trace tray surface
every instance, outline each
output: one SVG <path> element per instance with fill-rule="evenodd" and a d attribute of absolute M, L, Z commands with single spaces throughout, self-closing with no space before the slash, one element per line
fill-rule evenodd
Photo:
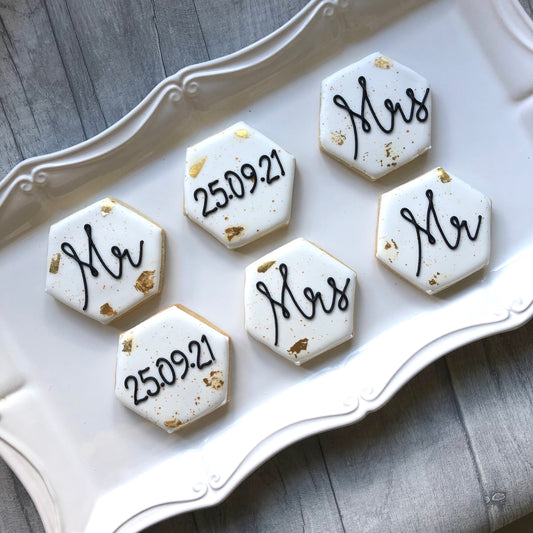
<path fill-rule="evenodd" d="M 444 0 L 398 8 L 383 0 L 367 11 L 355 4 L 315 2 L 271 37 L 233 56 L 187 69 L 164 81 L 128 116 L 98 137 L 68 150 L 21 163 L 0 184 L 0 274 L 10 281 L 0 302 L 1 396 L 0 452 L 28 485 L 49 531 L 135 531 L 166 516 L 219 502 L 256 466 L 284 446 L 311 433 L 354 422 L 389 399 L 400 386 L 437 357 L 466 342 L 520 325 L 532 315 L 533 285 L 529 277 L 533 259 L 532 236 L 526 231 L 532 219 L 527 198 L 532 167 L 529 152 L 533 108 L 526 98 L 533 86 L 527 75 L 514 81 L 503 66 L 529 53 L 532 35 L 506 3 L 493 1 L 487 27 L 498 30 L 499 56 L 489 62 L 483 38 L 487 28 L 477 28 L 470 15 L 473 0 L 462 7 Z M 106 195 L 117 197 L 161 224 L 167 232 L 167 263 L 163 294 L 110 326 L 96 324 L 44 295 L 47 234 L 50 223 Z M 232 335 L 233 357 L 232 397 L 229 406 L 171 437 L 123 408 L 112 395 L 117 334 L 172 303 L 180 303 L 197 311 Z M 492 255 L 488 269 L 437 297 L 428 297 L 383 268 L 373 257 L 378 195 L 437 165 L 446 167 L 494 200 Z M 434 116 L 432 151 L 374 184 L 366 181 L 318 151 L 317 134 L 319 81 L 333 72 L 378 49 L 426 76 L 432 87 Z M 292 367 L 246 335 L 243 326 L 242 286 L 245 266 L 267 252 L 300 235 L 318 244 L 358 271 L 358 291 L 355 338 L 303 368 Z M 226 249 L 181 214 L 185 148 L 243 118 L 296 156 L 297 170 L 292 220 L 289 227 L 235 252 Z M 317 39 L 328 42 L 327 49 L 317 50 L 308 45 Z M 445 32 L 455 36 L 444 44 L 432 37 Z M 391 20 L 377 15 L 386 4 Z M 179 481 L 168 482 L 169 473 L 179 473 Z M 323 212 L 332 212 L 324 225 Z"/>

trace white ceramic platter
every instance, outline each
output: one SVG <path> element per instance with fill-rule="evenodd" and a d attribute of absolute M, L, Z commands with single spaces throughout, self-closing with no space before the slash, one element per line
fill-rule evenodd
<path fill-rule="evenodd" d="M 414 374 L 444 353 L 475 339 L 519 326 L 533 314 L 533 211 L 530 207 L 533 175 L 533 26 L 516 0 L 316 1 L 273 35 L 233 56 L 185 69 L 159 84 L 136 109 L 104 133 L 72 149 L 22 162 L 0 184 L 0 276 L 3 281 L 0 310 L 0 452 L 30 490 L 48 532 L 134 532 L 170 515 L 217 503 L 262 462 L 283 447 L 309 434 L 357 421 L 386 402 Z M 114 325 L 101 326 L 44 294 L 48 225 L 108 194 L 134 206 L 166 228 L 168 254 L 163 292 Z M 123 407 L 113 395 L 115 352 L 118 333 L 175 302 L 196 311 L 230 334 L 233 347 L 231 401 L 226 407 L 171 436 Z M 489 268 L 436 297 L 427 296 L 386 269 L 373 257 L 378 195 L 436 166 L 444 167 L 493 199 L 493 246 Z M 433 147 L 430 152 L 375 183 L 368 182 L 319 151 L 317 143 L 320 81 L 331 73 L 377 50 L 416 70 L 430 81 L 433 98 Z M 245 334 L 243 323 L 243 278 L 245 265 L 299 235 L 317 243 L 358 272 L 356 337 L 310 365 L 299 368 L 277 357 Z M 185 148 L 239 120 L 244 120 L 295 155 L 297 166 L 291 225 L 237 251 L 228 250 L 181 214 Z"/>

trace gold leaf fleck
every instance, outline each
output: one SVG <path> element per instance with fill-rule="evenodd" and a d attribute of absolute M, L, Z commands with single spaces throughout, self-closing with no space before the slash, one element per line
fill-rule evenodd
<path fill-rule="evenodd" d="M 104 303 L 100 308 L 100 314 L 107 316 L 112 316 L 117 315 L 117 312 L 113 309 L 109 303 Z"/>
<path fill-rule="evenodd" d="M 432 286 L 437 284 L 437 281 L 434 279 L 430 279 L 429 282 L 430 286 L 431 284 Z"/>
<path fill-rule="evenodd" d="M 243 226 L 235 226 L 233 227 L 229 227 L 225 229 L 225 232 L 227 240 L 230 241 L 234 238 L 238 236 L 245 231 Z"/>
<path fill-rule="evenodd" d="M 387 241 L 384 247 L 385 249 L 386 250 L 387 250 L 391 248 L 391 244 Z"/>
<path fill-rule="evenodd" d="M 443 184 L 451 182 L 452 179 L 451 178 L 449 175 L 443 168 L 439 167 L 437 169 L 437 174 L 440 180 Z"/>
<path fill-rule="evenodd" d="M 344 134 L 339 130 L 332 132 L 331 133 L 331 139 L 332 141 L 340 146 L 342 146 L 346 140 L 346 135 Z"/>
<path fill-rule="evenodd" d="M 386 57 L 382 56 L 376 58 L 374 62 L 375 66 L 382 69 L 390 69 L 394 64 L 392 60 Z"/>
<path fill-rule="evenodd" d="M 141 292 L 145 295 L 154 287 L 154 279 L 155 271 L 143 271 L 136 281 L 135 285 L 135 289 Z"/>
<path fill-rule="evenodd" d="M 207 156 L 205 156 L 199 161 L 190 167 L 189 171 L 189 175 L 193 178 L 196 178 L 199 174 L 203 167 L 207 158 Z"/>
<path fill-rule="evenodd" d="M 122 352 L 124 352 L 128 355 L 130 355 L 132 350 L 132 344 L 133 340 L 132 336 L 130 336 L 128 337 L 122 341 L 122 345 L 123 347 Z"/>
<path fill-rule="evenodd" d="M 235 133 L 236 136 L 242 138 L 249 138 L 249 134 L 248 130 L 244 129 L 239 129 L 241 130 L 236 130 Z"/>
<path fill-rule="evenodd" d="M 57 253 L 53 255 L 51 260 L 49 269 L 49 273 L 53 274 L 57 274 L 59 269 L 59 265 L 61 257 L 61 254 Z"/>
<path fill-rule="evenodd" d="M 395 249 L 398 250 L 398 246 L 396 242 L 395 243 L 394 239 L 391 239 L 391 240 L 393 244 Z"/>
<path fill-rule="evenodd" d="M 169 420 L 164 421 L 164 425 L 168 428 L 177 428 L 182 425 L 182 421 L 176 418 L 174 418 Z"/>
<path fill-rule="evenodd" d="M 203 381 L 207 387 L 211 387 L 215 390 L 219 390 L 223 387 L 224 383 L 223 378 L 223 372 L 219 370 L 215 371 L 210 371 L 210 378 L 204 378 Z"/>
<path fill-rule="evenodd" d="M 268 269 L 276 263 L 275 259 L 271 261 L 267 261 L 263 263 L 257 267 L 257 272 L 261 273 L 265 273 Z"/>
<path fill-rule="evenodd" d="M 102 216 L 107 216 L 113 209 L 115 205 L 115 202 L 108 198 L 105 198 L 100 204 L 100 208 Z"/>
<path fill-rule="evenodd" d="M 288 351 L 288 353 L 297 357 L 298 354 L 302 351 L 303 351 L 307 350 L 308 342 L 308 338 L 304 338 L 299 340 L 295 343 L 293 345 Z"/>

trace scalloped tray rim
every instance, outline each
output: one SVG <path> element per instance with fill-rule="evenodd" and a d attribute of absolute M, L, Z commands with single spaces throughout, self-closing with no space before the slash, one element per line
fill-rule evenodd
<path fill-rule="evenodd" d="M 502 307 L 501 319 L 493 323 L 468 326 L 468 336 L 459 336 L 457 331 L 449 332 L 437 340 L 447 342 L 445 350 L 433 348 L 435 343 L 429 343 L 413 354 L 402 368 L 407 371 L 407 377 L 399 377 L 398 371 L 376 397 L 368 401 L 361 399 L 352 410 L 345 413 L 308 419 L 281 428 L 258 443 L 241 462 L 226 483 L 218 489 L 206 485 L 195 500 L 178 502 L 166 502 L 142 510 L 120 525 L 116 532 L 136 531 L 170 516 L 221 502 L 247 476 L 261 464 L 284 447 L 313 434 L 356 422 L 385 404 L 400 388 L 425 367 L 449 351 L 481 338 L 520 327 L 533 317 L 533 297 L 525 301 L 515 301 Z M 144 118 L 141 128 L 161 102 L 161 95 L 169 91 L 174 91 L 179 101 L 183 95 L 193 98 L 198 88 L 197 78 L 222 74 L 227 75 L 245 65 L 249 67 L 256 66 L 289 45 L 300 33 L 304 31 L 319 12 L 331 10 L 326 16 L 336 15 L 349 4 L 345 1 L 312 0 L 303 10 L 275 32 L 238 52 L 204 63 L 186 67 L 161 82 L 130 112 L 115 124 L 94 137 L 74 146 L 57 152 L 28 159 L 16 165 L 0 183 L 0 208 L 8 198 L 31 191 L 34 184 L 42 183 L 47 177 L 39 174 L 45 165 L 59 162 L 61 166 L 84 161 L 83 153 L 118 134 L 126 133 L 126 139 L 99 154 L 89 157 L 92 161 L 107 155 L 128 141 L 133 134 L 128 132 L 136 118 Z M 19 476 L 33 498 L 47 531 L 60 531 L 60 513 L 54 507 L 54 491 L 40 471 L 30 451 L 20 442 L 0 430 L 0 454 Z M 533 52 L 533 24 L 517 1 L 491 0 L 494 8 L 512 38 L 523 47 Z M 276 438 L 285 441 L 272 447 L 271 441 Z M 533 86 L 527 94 L 522 93 L 523 98 L 530 96 Z M 19 390 L 16 386 L 10 396 Z M 470 0 L 471 5 L 479 0 Z M 189 102 L 193 110 L 195 104 Z"/>

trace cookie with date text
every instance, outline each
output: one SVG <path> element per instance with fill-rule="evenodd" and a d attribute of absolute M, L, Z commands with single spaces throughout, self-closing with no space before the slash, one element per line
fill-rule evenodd
<path fill-rule="evenodd" d="M 236 248 L 247 244 L 280 227 L 287 225 L 290 221 L 295 164 L 294 157 L 271 140 L 245 123 L 240 122 L 188 148 L 186 156 L 186 168 L 184 184 L 184 214 L 229 248 Z"/>
<path fill-rule="evenodd" d="M 314 244 L 302 238 L 298 238 L 264 256 L 247 267 L 245 278 L 245 326 L 250 335 L 293 363 L 299 365 L 352 338 L 354 333 L 354 313 L 356 286 L 356 273 L 337 259 Z"/>
<path fill-rule="evenodd" d="M 224 405 L 228 400 L 230 361 L 229 336 L 197 314 L 180 305 L 173 305 L 120 335 L 118 349 L 115 378 L 115 394 L 125 406 L 170 433 Z"/>
<path fill-rule="evenodd" d="M 428 82 L 421 76 L 409 68 L 378 53 L 374 53 L 324 79 L 321 86 L 319 140 L 323 151 L 371 180 L 379 179 L 389 172 L 409 162 L 430 148 L 431 144 L 431 96 Z"/>
<path fill-rule="evenodd" d="M 160 292 L 163 276 L 165 248 L 165 234 L 161 227 L 134 209 L 113 198 L 107 197 L 70 215 L 51 226 L 49 235 L 46 285 L 46 291 L 60 301 L 85 315 L 106 324 Z"/>
<path fill-rule="evenodd" d="M 411 283 L 429 294 L 434 294 L 473 274 L 489 263 L 491 243 L 491 201 L 486 196 L 458 178 L 439 167 L 382 195 L 380 199 L 376 240 L 376 257 L 384 264 Z"/>

